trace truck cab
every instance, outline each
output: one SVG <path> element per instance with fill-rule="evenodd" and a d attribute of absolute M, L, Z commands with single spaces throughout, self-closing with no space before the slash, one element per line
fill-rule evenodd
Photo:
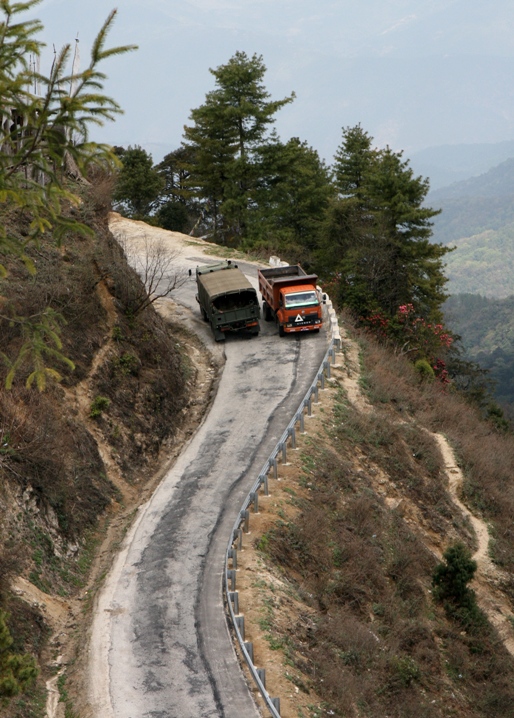
<path fill-rule="evenodd" d="M 298 264 L 258 270 L 259 288 L 263 298 L 263 311 L 265 320 L 270 322 L 273 318 L 278 325 L 280 336 L 290 333 L 309 331 L 319 332 L 323 322 L 322 313 L 323 298 L 317 286 L 317 275 L 308 275 Z"/>

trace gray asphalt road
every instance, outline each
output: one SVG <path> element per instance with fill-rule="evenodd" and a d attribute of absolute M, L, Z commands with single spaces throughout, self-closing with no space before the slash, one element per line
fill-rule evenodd
<path fill-rule="evenodd" d="M 97 673 L 92 695 L 96 716 L 122 718 L 250 718 L 258 715 L 233 649 L 226 622 L 222 598 L 223 560 L 229 534 L 242 503 L 261 466 L 276 443 L 311 382 L 327 347 L 325 334 L 279 337 L 275 325 L 262 322 L 260 337 L 230 336 L 225 343 L 226 360 L 217 395 L 207 418 L 152 497 L 151 501 L 142 507 L 101 595 L 93 629 L 92 657 Z M 214 344 L 199 316 L 194 281 L 188 281 L 174 298 L 181 303 L 184 319 Z M 194 268 L 201 258 L 187 257 L 185 264 Z"/>

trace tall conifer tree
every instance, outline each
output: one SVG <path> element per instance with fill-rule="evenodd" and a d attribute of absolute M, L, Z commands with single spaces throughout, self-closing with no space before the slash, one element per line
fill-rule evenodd
<path fill-rule="evenodd" d="M 262 57 L 254 54 L 251 58 L 243 52 L 237 52 L 229 61 L 211 72 L 216 82 L 216 89 L 207 94 L 205 104 L 191 112 L 192 125 L 184 127 L 185 146 L 191 149 L 194 159 L 190 167 L 191 185 L 197 196 L 206 202 L 213 218 L 215 234 L 233 238 L 237 243 L 246 233 L 251 200 L 258 181 L 258 168 L 255 155 L 267 138 L 268 129 L 274 123 L 274 116 L 279 109 L 293 100 L 294 94 L 282 100 L 272 101 L 262 81 L 266 70 Z"/>
<path fill-rule="evenodd" d="M 428 180 L 415 176 L 407 161 L 389 148 L 379 150 L 372 147 L 373 139 L 359 126 L 343 129 L 343 141 L 335 157 L 334 174 L 339 196 L 330 207 L 321 237 L 319 256 L 321 263 L 338 277 L 338 291 L 342 302 L 348 304 L 361 315 L 381 311 L 392 317 L 400 305 L 410 303 L 414 305 L 418 314 L 428 319 L 441 319 L 440 308 L 445 298 L 444 287 L 446 280 L 443 271 L 442 257 L 450 249 L 430 242 L 432 219 L 439 211 L 423 206 L 429 187 Z"/>

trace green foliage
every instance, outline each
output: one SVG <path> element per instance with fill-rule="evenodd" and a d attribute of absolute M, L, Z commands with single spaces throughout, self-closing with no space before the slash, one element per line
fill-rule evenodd
<path fill-rule="evenodd" d="M 88 234 L 93 231 L 64 210 L 65 205 L 79 206 L 81 201 L 77 193 L 71 190 L 66 179 L 66 171 L 76 174 L 85 173 L 91 165 L 112 165 L 116 159 L 110 147 L 88 141 L 89 126 L 114 119 L 121 110 L 116 102 L 102 93 L 105 76 L 97 67 L 106 59 L 134 48 L 128 46 L 105 49 L 106 37 L 114 21 L 116 10 L 111 12 L 93 43 L 90 62 L 86 70 L 71 75 L 66 70 L 70 56 L 70 46 L 66 45 L 56 56 L 49 75 L 33 72 L 30 60 L 41 55 L 43 43 L 35 37 L 43 29 L 40 20 L 19 20 L 19 15 L 32 10 L 39 0 L 18 3 L 2 0 L 0 4 L 0 148 L 0 204 L 5 208 L 0 226 L 0 255 L 21 258 L 30 274 L 35 274 L 35 266 L 27 251 L 30 245 L 38 245 L 43 238 L 50 236 L 59 245 L 70 232 Z M 25 364 L 31 362 L 33 370 L 27 380 L 28 387 L 34 383 L 42 391 L 49 379 L 59 380 L 61 375 L 44 360 L 58 361 L 72 368 L 73 363 L 61 353 L 59 317 L 44 307 L 37 317 L 17 318 L 13 313 L 0 317 L 3 321 L 19 323 L 23 340 L 20 352 L 14 360 L 4 357 L 10 367 L 6 387 L 11 388 L 16 373 Z M 13 233 L 7 220 L 15 212 L 22 213 L 28 228 L 23 238 Z M 7 276 L 7 263 L 5 259 L 0 266 L 0 276 Z M 31 92 L 36 84 L 40 92 Z"/>
<path fill-rule="evenodd" d="M 462 235 L 451 243 L 455 250 L 448 258 L 446 262 L 446 268 L 452 293 L 472 293 L 479 294 L 493 298 L 505 298 L 514 293 L 514 221 L 495 229 L 490 229 L 486 226 L 476 233 L 468 235 L 462 229 Z"/>
<path fill-rule="evenodd" d="M 90 414 L 89 414 L 91 418 L 97 418 L 101 416 L 102 412 L 110 406 L 110 399 L 106 397 L 102 396 L 96 396 L 91 405 L 90 410 Z"/>
<path fill-rule="evenodd" d="M 420 359 L 415 362 L 414 366 L 415 370 L 418 374 L 421 381 L 430 381 L 434 380 L 435 376 L 434 370 L 426 359 Z"/>
<path fill-rule="evenodd" d="M 478 364 L 483 370 L 489 371 L 493 396 L 500 403 L 510 408 L 510 413 L 514 416 L 514 386 L 512 379 L 514 368 L 514 298 L 510 297 L 502 300 L 493 299 L 473 294 L 459 294 L 449 298 L 444 306 L 446 320 L 453 330 L 461 336 L 464 356 L 470 364 Z"/>
<path fill-rule="evenodd" d="M 48 378 L 58 382 L 62 379 L 61 374 L 53 368 L 45 365 L 45 357 L 63 363 L 72 371 L 75 367 L 74 363 L 61 352 L 62 344 L 59 334 L 61 325 L 65 322 L 63 317 L 48 306 L 36 319 L 28 318 L 14 317 L 10 319 L 11 325 L 17 324 L 20 326 L 23 343 L 15 360 L 11 362 L 8 356 L 1 351 L 0 354 L 9 368 L 5 384 L 7 390 L 11 389 L 15 376 L 19 370 L 27 364 L 33 368 L 26 380 L 26 385 L 29 389 L 35 381 L 40 392 L 45 390 Z"/>
<path fill-rule="evenodd" d="M 184 203 L 177 201 L 171 200 L 160 207 L 156 214 L 156 216 L 159 226 L 171 231 L 184 232 L 188 225 L 188 210 Z"/>
<path fill-rule="evenodd" d="M 339 196 L 331 205 L 326 217 L 320 239 L 317 257 L 323 272 L 334 281 L 336 299 L 362 316 L 381 310 L 386 316 L 393 316 L 400 305 L 412 303 L 423 318 L 440 319 L 440 306 L 445 298 L 442 258 L 449 250 L 444 247 L 430 243 L 432 219 L 438 212 L 423 205 L 429 187 L 428 180 L 415 176 L 407 161 L 389 148 L 382 150 L 373 149 L 371 137 L 358 126 L 343 130 L 343 140 L 335 159 L 334 170 Z"/>
<path fill-rule="evenodd" d="M 135 355 L 131 353 L 125 352 L 119 357 L 113 360 L 112 364 L 116 372 L 125 376 L 130 375 L 137 376 L 141 365 L 139 358 Z"/>
<path fill-rule="evenodd" d="M 0 705 L 7 705 L 11 698 L 22 692 L 37 676 L 38 672 L 34 658 L 27 654 L 16 654 L 11 651 L 13 640 L 7 625 L 8 614 L 0 609 Z"/>
<path fill-rule="evenodd" d="M 319 227 L 324 217 L 330 199 L 334 193 L 328 170 L 316 151 L 297 138 L 293 138 L 284 145 L 274 137 L 272 141 L 262 146 L 259 152 L 260 179 L 255 194 L 255 208 L 249 217 L 247 246 L 273 246 L 278 251 L 302 254 L 302 260 L 309 261 L 316 244 Z"/>
<path fill-rule="evenodd" d="M 250 59 L 244 52 L 237 52 L 227 63 L 210 72 L 216 79 L 216 89 L 208 93 L 204 104 L 191 112 L 192 125 L 185 127 L 185 148 L 191 158 L 186 167 L 190 175 L 188 182 L 192 195 L 202 201 L 209 213 L 215 237 L 228 238 L 240 238 L 246 235 L 246 227 L 254 193 L 259 179 L 258 150 L 266 141 L 266 132 L 274 120 L 275 113 L 282 107 L 292 101 L 294 95 L 279 101 L 271 101 L 262 81 L 266 70 L 262 57 L 254 54 Z"/>
<path fill-rule="evenodd" d="M 142 148 L 138 146 L 134 147 L 130 147 L 120 153 L 122 166 L 119 171 L 113 197 L 117 202 L 115 208 L 125 213 L 130 217 L 143 218 L 150 214 L 156 207 L 161 193 L 164 187 L 164 179 L 153 166 L 152 157 Z"/>
<path fill-rule="evenodd" d="M 457 543 L 446 550 L 443 555 L 445 562 L 437 565 L 434 571 L 432 579 L 433 593 L 435 599 L 442 603 L 448 615 L 467 626 L 480 625 L 485 620 L 477 605 L 475 592 L 467 586 L 473 578 L 477 568 L 477 563 L 472 558 L 469 550 L 463 543 Z"/>
<path fill-rule="evenodd" d="M 191 189 L 190 184 L 190 168 L 194 160 L 194 151 L 190 148 L 182 146 L 166 155 L 156 168 L 164 183 L 159 199 L 159 208 L 156 214 L 156 220 L 159 226 L 172 231 L 188 232 L 199 225 L 202 220 L 202 208 Z"/>

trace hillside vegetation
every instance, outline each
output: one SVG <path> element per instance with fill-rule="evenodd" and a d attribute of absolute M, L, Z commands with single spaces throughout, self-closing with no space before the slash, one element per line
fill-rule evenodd
<path fill-rule="evenodd" d="M 362 399 L 358 398 L 359 356 L 352 357 L 351 341 L 343 340 L 344 356 L 311 419 L 306 418 L 306 435 L 298 439 L 298 452 L 288 451 L 288 464 L 279 468 L 280 481 L 270 483 L 270 496 L 260 499 L 259 514 L 252 514 L 240 557 L 239 604 L 245 617 L 246 639 L 253 642 L 257 664 L 266 666 L 270 693 L 281 696 L 282 715 L 289 718 L 388 716 L 392 718 L 420 717 L 498 718 L 512 716 L 514 667 L 514 607 L 512 514 L 514 503 L 512 468 L 514 459 L 512 437 L 499 435 L 462 400 L 433 383 L 421 383 L 409 363 L 359 333 Z M 489 527 L 489 554 L 482 557 L 476 581 L 466 588 L 474 573 L 471 555 L 478 551 L 478 538 L 456 496 Z M 436 576 L 451 575 L 460 588 L 443 597 L 437 590 Z M 442 453 L 434 431 L 446 436 L 454 450 L 457 466 Z M 462 489 L 450 489 L 458 465 L 465 474 Z M 444 558 L 459 555 L 457 563 Z"/>
<path fill-rule="evenodd" d="M 216 87 L 193 112 L 182 146 L 155 169 L 140 148 L 111 148 L 87 142 L 87 123 L 111 118 L 121 109 L 102 93 L 98 62 L 131 48 L 104 49 L 104 39 L 115 15 L 111 13 L 93 45 L 91 65 L 72 79 L 65 71 L 69 48 L 58 55 L 41 97 L 24 90 L 31 78 L 27 57 L 40 52 L 39 22 L 14 23 L 11 18 L 37 4 L 31 0 L 24 4 L 4 2 L 0 62 L 3 122 L 0 161 L 0 331 L 2 364 L 0 370 L 0 718 L 40 718 L 44 712 L 44 679 L 57 669 L 56 658 L 91 607 L 86 581 L 100 581 L 116 542 L 98 551 L 99 538 L 117 524 L 117 542 L 164 458 L 173 454 L 196 375 L 172 329 L 154 312 L 147 292 L 106 227 L 112 192 L 122 211 L 171 228 L 207 233 L 222 245 L 263 254 L 273 251 L 318 273 L 338 306 L 350 308 L 359 329 L 381 340 L 380 346 L 363 338 L 366 387 L 379 413 L 355 412 L 342 392 L 327 417 L 326 438 L 307 447 L 293 518 L 282 515 L 258 547 L 265 560 L 287 572 L 308 617 L 279 641 L 295 648 L 290 660 L 305 675 L 295 687 L 315 692 L 338 715 L 508 715 L 514 702 L 512 659 L 465 589 L 466 605 L 434 604 L 429 593 L 436 562 L 429 541 L 442 548 L 455 539 L 474 549 L 473 531 L 448 499 L 439 454 L 422 427 L 444 431 L 453 443 L 466 477 L 462 499 L 489 523 L 494 537 L 490 558 L 502 571 L 498 584 L 506 601 L 513 600 L 512 437 L 498 412 L 480 411 L 456 393 L 467 376 L 442 317 L 446 281 L 443 260 L 448 248 L 431 240 L 436 209 L 424 206 L 429 181 L 416 176 L 400 152 L 378 149 L 361 125 L 345 128 L 332 168 L 327 168 L 315 150 L 296 137 L 283 143 L 271 129 L 275 113 L 295 97 L 271 101 L 262 81 L 266 69 L 261 57 L 240 52 L 212 72 Z M 50 641 L 50 607 L 69 614 Z M 376 484 L 396 488 L 400 503 L 391 507 Z M 62 680 L 59 688 L 69 716 L 73 715 Z M 398 509 L 402 502 L 413 511 L 408 521 Z M 61 88 L 76 83 L 78 88 L 69 97 Z M 122 160 L 114 185 L 115 154 Z"/>
<path fill-rule="evenodd" d="M 434 240 L 456 248 L 445 259 L 446 271 L 449 281 L 450 294 L 473 293 L 495 298 L 504 298 L 514 293 L 514 170 L 514 159 L 509 159 L 485 174 L 449 186 L 430 193 L 427 198 L 434 205 L 442 209 L 442 213 L 434 220 Z"/>
<path fill-rule="evenodd" d="M 512 416 L 514 403 L 514 298 L 492 299 L 474 294 L 461 294 L 450 297 L 445 304 L 445 317 L 451 329 L 462 337 L 462 342 L 468 357 L 490 372 L 490 378 L 494 385 L 494 394 L 498 402 L 507 408 L 508 413 Z"/>
<path fill-rule="evenodd" d="M 30 364 L 20 366 L 12 389 L 0 391 L 0 608 L 8 610 L 8 625 L 15 642 L 11 650 L 32 653 L 46 662 L 50 625 L 40 609 L 30 607 L 10 592 L 10 580 L 21 574 L 44 593 L 71 599 L 84 591 L 99 535 L 99 526 L 137 498 L 162 461 L 161 447 L 166 446 L 169 455 L 188 400 L 189 386 L 195 375 L 174 334 L 150 305 L 135 315 L 132 308 L 144 289 L 108 230 L 105 198 L 101 184 L 81 191 L 83 201 L 78 213 L 95 231 L 91 237 L 70 234 L 60 250 L 51 238 L 26 251 L 37 267 L 37 275 L 29 275 L 22 260 L 7 258 L 8 276 L 0 281 L 2 352 L 15 357 L 23 338 L 19 325 L 8 317 L 32 316 L 44 305 L 62 317 L 62 353 L 76 366 L 73 371 L 64 363 L 62 382 L 50 384 L 44 393 L 23 385 L 31 370 Z M 22 718 L 40 714 L 25 697 L 14 701 L 3 715 Z M 24 217 L 13 211 L 3 218 L 13 233 L 24 233 Z M 35 705 L 44 693 L 42 682 L 35 684 Z M 0 381 L 5 384 L 8 366 L 0 367 Z"/>

